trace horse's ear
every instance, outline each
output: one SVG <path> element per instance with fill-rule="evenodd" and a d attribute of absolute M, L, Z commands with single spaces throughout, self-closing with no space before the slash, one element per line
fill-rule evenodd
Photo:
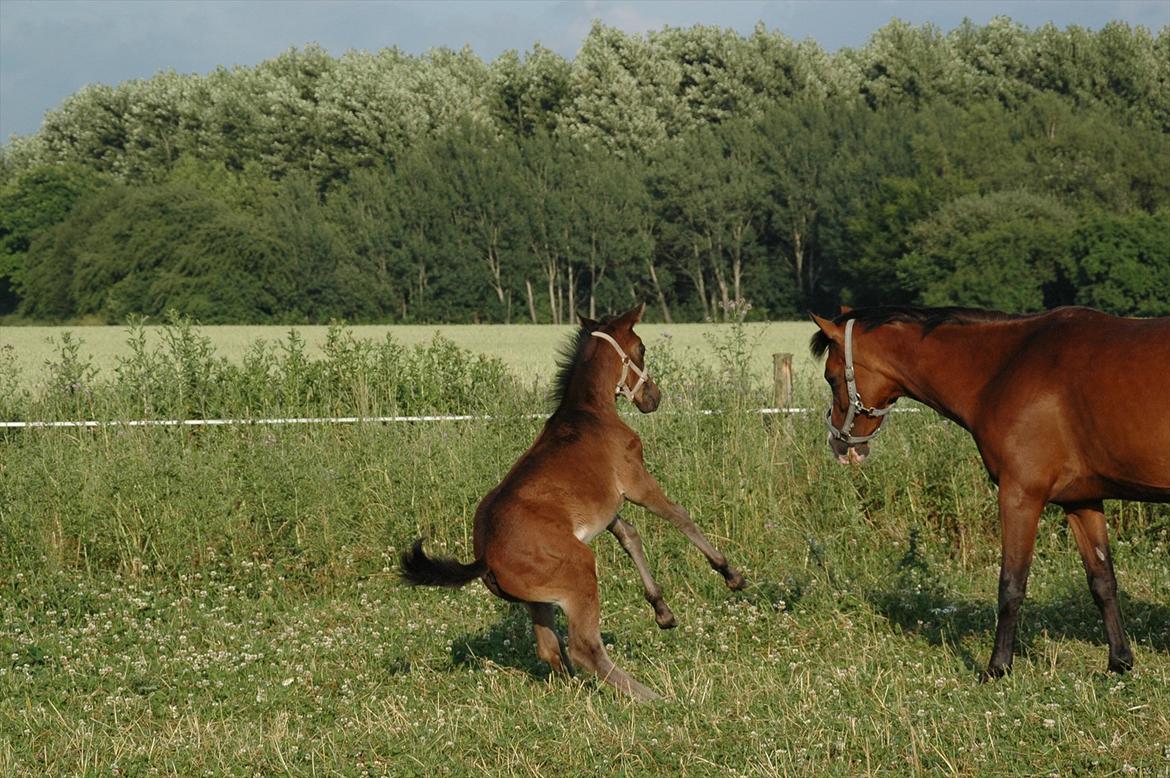
<path fill-rule="evenodd" d="M 629 325 L 632 326 L 640 321 L 645 309 L 645 304 L 644 300 L 621 316 L 622 321 L 628 321 Z"/>
<path fill-rule="evenodd" d="M 590 332 L 597 330 L 600 326 L 598 322 L 582 315 L 578 314 L 578 318 L 581 328 Z"/>
<path fill-rule="evenodd" d="M 839 313 L 840 315 L 844 315 L 849 313 L 853 310 L 852 306 L 845 305 L 841 305 Z"/>
<path fill-rule="evenodd" d="M 831 320 L 822 318 L 810 312 L 811 318 L 821 331 L 834 340 L 841 340 L 841 328 Z"/>

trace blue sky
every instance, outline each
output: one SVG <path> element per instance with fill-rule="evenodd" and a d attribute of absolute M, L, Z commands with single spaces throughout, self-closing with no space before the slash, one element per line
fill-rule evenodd
<path fill-rule="evenodd" d="M 316 42 L 337 56 L 350 49 L 376 50 L 393 46 L 414 54 L 436 47 L 470 47 L 486 61 L 509 49 L 528 50 L 536 42 L 572 58 L 594 19 L 629 32 L 643 32 L 668 26 L 717 25 L 749 34 L 758 21 L 795 39 L 813 38 L 828 50 L 863 45 L 872 32 L 894 18 L 951 29 L 967 17 L 980 24 L 1001 14 L 1033 27 L 1050 22 L 1062 27 L 1074 24 L 1096 29 L 1112 19 L 1157 29 L 1170 24 L 1170 0 L 843 0 L 765 0 L 665 2 L 661 1 L 571 0 L 384 2 L 377 0 L 81 0 L 0 0 L 0 139 L 36 131 L 45 112 L 88 82 L 109 83 L 148 77 L 162 70 L 205 73 L 220 65 L 253 65 L 290 47 Z"/>

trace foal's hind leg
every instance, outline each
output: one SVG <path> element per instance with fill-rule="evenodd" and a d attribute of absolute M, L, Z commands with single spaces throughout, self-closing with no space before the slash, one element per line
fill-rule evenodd
<path fill-rule="evenodd" d="M 540 659 L 549 664 L 555 674 L 568 674 L 568 668 L 563 646 L 560 639 L 555 630 L 555 613 L 554 606 L 549 603 L 528 603 L 527 607 L 533 622 L 537 653 Z"/>
<path fill-rule="evenodd" d="M 644 588 L 645 597 L 654 609 L 656 623 L 663 629 L 674 628 L 677 624 L 675 617 L 663 598 L 661 590 L 651 573 L 644 555 L 640 536 L 634 527 L 619 516 L 615 516 L 608 529 L 617 539 L 634 563 Z"/>
<path fill-rule="evenodd" d="M 1103 618 L 1109 649 L 1108 669 L 1114 672 L 1123 673 L 1133 668 L 1133 654 L 1125 638 L 1117 602 L 1117 585 L 1108 544 L 1107 527 L 1102 502 L 1097 502 L 1068 511 L 1067 515 L 1087 574 L 1089 588 Z"/>
<path fill-rule="evenodd" d="M 523 542 L 502 546 L 489 562 L 502 590 L 528 603 L 533 620 L 540 657 L 555 667 L 558 658 L 564 668 L 553 626 L 549 603 L 558 604 L 565 611 L 569 628 L 568 655 L 577 670 L 587 670 L 625 694 L 641 700 L 656 699 L 657 695 L 615 666 L 608 656 L 601 641 L 599 596 L 594 556 L 590 548 L 571 534 L 563 538 L 552 536 L 542 538 L 542 543 Z"/>
<path fill-rule="evenodd" d="M 614 664 L 607 654 L 601 639 L 599 597 L 594 556 L 588 547 L 579 542 L 571 558 L 566 558 L 557 583 L 563 587 L 557 599 L 567 617 L 569 629 L 568 653 L 576 668 L 588 670 L 621 692 L 641 701 L 658 700 L 658 695 L 632 678 Z"/>
<path fill-rule="evenodd" d="M 670 500 L 653 477 L 643 469 L 637 483 L 627 489 L 626 498 L 669 521 L 685 535 L 707 558 L 711 566 L 723 576 L 728 587 L 734 590 L 743 589 L 746 583 L 743 577 L 736 569 L 729 565 L 724 555 L 714 547 L 701 530 L 695 525 L 686 509 Z"/>

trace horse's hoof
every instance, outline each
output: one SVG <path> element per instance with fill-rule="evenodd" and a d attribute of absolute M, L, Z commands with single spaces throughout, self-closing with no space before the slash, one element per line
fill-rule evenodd
<path fill-rule="evenodd" d="M 1132 670 L 1134 663 L 1132 655 L 1119 657 L 1110 656 L 1108 664 L 1108 670 L 1113 673 L 1124 674 Z"/>
<path fill-rule="evenodd" d="M 662 613 L 656 613 L 655 618 L 657 625 L 663 630 L 676 628 L 677 624 L 676 618 L 672 612 L 668 610 Z"/>
<path fill-rule="evenodd" d="M 729 573 L 725 579 L 727 587 L 734 591 L 740 591 L 746 588 L 746 579 L 736 570 L 729 568 Z"/>
<path fill-rule="evenodd" d="M 987 683 L 999 679 L 1010 672 L 1010 665 L 1004 666 L 990 666 L 980 674 L 980 683 Z"/>

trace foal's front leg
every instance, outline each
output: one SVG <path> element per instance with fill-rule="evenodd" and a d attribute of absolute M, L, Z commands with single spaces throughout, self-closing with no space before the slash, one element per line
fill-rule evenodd
<path fill-rule="evenodd" d="M 746 585 L 744 578 L 736 569 L 729 565 L 724 555 L 714 547 L 701 530 L 695 525 L 686 509 L 670 500 L 664 493 L 655 478 L 642 468 L 634 483 L 627 488 L 625 497 L 636 504 L 669 521 L 685 535 L 707 558 L 711 566 L 723 576 L 728 587 L 733 590 L 742 590 Z"/>
<path fill-rule="evenodd" d="M 619 543 L 633 561 L 643 585 L 646 599 L 654 609 L 656 623 L 663 629 L 674 628 L 677 624 L 675 617 L 668 605 L 664 601 L 661 590 L 651 573 L 644 555 L 640 536 L 636 529 L 619 516 L 616 516 L 607 528 L 617 539 Z"/>

